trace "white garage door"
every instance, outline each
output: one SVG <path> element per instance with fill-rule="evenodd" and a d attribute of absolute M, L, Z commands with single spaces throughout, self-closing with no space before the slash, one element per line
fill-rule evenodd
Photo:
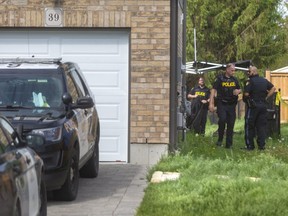
<path fill-rule="evenodd" d="M 30 57 L 33 55 L 36 57 L 62 57 L 64 61 L 70 61 L 77 62 L 86 77 L 90 87 L 94 94 L 96 99 L 98 112 L 100 117 L 101 130 L 100 147 L 100 161 L 127 161 L 128 143 L 128 97 L 129 75 L 128 77 L 129 63 L 129 32 L 125 31 L 90 31 L 76 30 L 72 31 L 52 30 L 32 30 L 28 31 L 20 30 L 0 30 L 0 57 Z"/>

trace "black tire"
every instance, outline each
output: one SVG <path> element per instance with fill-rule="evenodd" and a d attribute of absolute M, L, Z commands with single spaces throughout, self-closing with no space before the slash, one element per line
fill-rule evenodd
<path fill-rule="evenodd" d="M 14 216 L 21 216 L 21 207 L 20 202 L 21 201 L 17 200 L 16 207 L 16 209 L 13 215 Z"/>
<path fill-rule="evenodd" d="M 93 152 L 93 154 L 92 156 L 87 162 L 81 169 L 80 172 L 80 176 L 84 178 L 95 178 L 98 176 L 99 170 L 99 146 L 100 128 L 98 123 L 97 132 L 97 137 L 95 141 Z"/>
<path fill-rule="evenodd" d="M 44 181 L 44 177 L 43 174 L 41 178 L 40 193 L 40 201 L 41 199 L 40 207 L 39 216 L 47 216 L 47 197 L 46 186 Z"/>
<path fill-rule="evenodd" d="M 78 193 L 79 179 L 79 147 L 77 146 L 75 146 L 72 150 L 70 161 L 70 168 L 68 171 L 66 179 L 64 184 L 61 189 L 53 191 L 53 196 L 55 200 L 68 201 L 72 201 L 76 199 Z"/>

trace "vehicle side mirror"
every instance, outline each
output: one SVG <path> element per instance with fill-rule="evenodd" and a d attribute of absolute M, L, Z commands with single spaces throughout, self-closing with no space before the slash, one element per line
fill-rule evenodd
<path fill-rule="evenodd" d="M 62 100 L 65 105 L 68 105 L 72 103 L 72 97 L 70 93 L 67 92 L 62 95 Z"/>
<path fill-rule="evenodd" d="M 76 104 L 74 104 L 73 103 L 72 108 L 78 108 L 83 109 L 92 108 L 94 106 L 94 102 L 92 98 L 88 96 L 83 96 L 85 97 L 79 97 L 76 102 Z"/>

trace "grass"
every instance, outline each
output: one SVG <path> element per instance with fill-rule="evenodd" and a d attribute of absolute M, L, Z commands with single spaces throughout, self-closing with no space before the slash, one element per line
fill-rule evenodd
<path fill-rule="evenodd" d="M 268 138 L 266 144 L 266 151 L 260 151 L 257 150 L 249 152 L 240 149 L 244 144 L 243 120 L 237 120 L 235 127 L 235 132 L 233 142 L 233 149 L 226 149 L 222 147 L 216 147 L 215 144 L 217 137 L 212 135 L 217 129 L 217 125 L 207 125 L 206 133 L 206 137 L 198 136 L 189 132 L 185 141 L 179 144 L 179 152 L 170 155 L 162 158 L 155 166 L 150 169 L 148 179 L 150 179 L 154 171 L 158 170 L 163 171 L 173 171 L 180 172 L 181 176 L 177 181 L 170 181 L 154 184 L 150 183 L 146 189 L 144 198 L 137 212 L 137 216 L 155 216 L 160 215 L 171 216 L 175 215 L 216 216 L 247 216 L 245 215 L 277 216 L 288 215 L 288 156 L 288 125 L 281 125 L 281 138 Z"/>

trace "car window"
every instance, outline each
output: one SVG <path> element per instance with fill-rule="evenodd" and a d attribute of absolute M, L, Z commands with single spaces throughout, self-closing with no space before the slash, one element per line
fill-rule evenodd
<path fill-rule="evenodd" d="M 12 144 L 17 145 L 19 144 L 19 140 L 18 137 L 14 137 L 13 139 L 12 134 L 16 133 L 15 132 L 15 131 L 11 125 L 5 120 L 1 118 L 0 119 L 0 124 L 2 125 L 1 129 L 2 129 L 6 136 L 5 135 L 7 142 L 7 146 L 10 142 L 10 144 L 14 143 Z"/>
<path fill-rule="evenodd" d="M 3 145 L 6 146 L 10 143 L 9 142 L 7 139 L 7 137 L 6 137 L 4 132 L 2 128 L 0 128 L 0 140 Z"/>
<path fill-rule="evenodd" d="M 74 80 L 77 85 L 78 89 L 80 92 L 81 96 L 86 96 L 86 89 L 84 88 L 82 80 L 79 76 L 76 70 L 75 69 L 71 69 L 71 74 Z"/>
<path fill-rule="evenodd" d="M 9 141 L 8 141 L 2 128 L 0 128 L 0 152 L 1 154 L 5 152 L 6 147 L 9 145 Z"/>
<path fill-rule="evenodd" d="M 68 90 L 72 97 L 72 101 L 74 104 L 77 100 L 77 99 L 79 96 L 77 88 L 75 85 L 75 84 L 71 76 L 71 73 L 68 73 L 67 76 L 67 84 Z"/>
<path fill-rule="evenodd" d="M 5 147 L 0 141 L 0 155 L 4 153 L 5 153 Z"/>
<path fill-rule="evenodd" d="M 55 73 L 46 73 L 42 71 L 40 72 L 37 70 L 17 70 L 9 72 L 1 71 L 0 78 L 0 106 L 6 106 L 11 105 L 18 106 L 41 107 L 58 107 L 62 105 L 62 95 L 64 91 L 62 83 L 63 83 L 62 78 L 59 74 Z"/>

